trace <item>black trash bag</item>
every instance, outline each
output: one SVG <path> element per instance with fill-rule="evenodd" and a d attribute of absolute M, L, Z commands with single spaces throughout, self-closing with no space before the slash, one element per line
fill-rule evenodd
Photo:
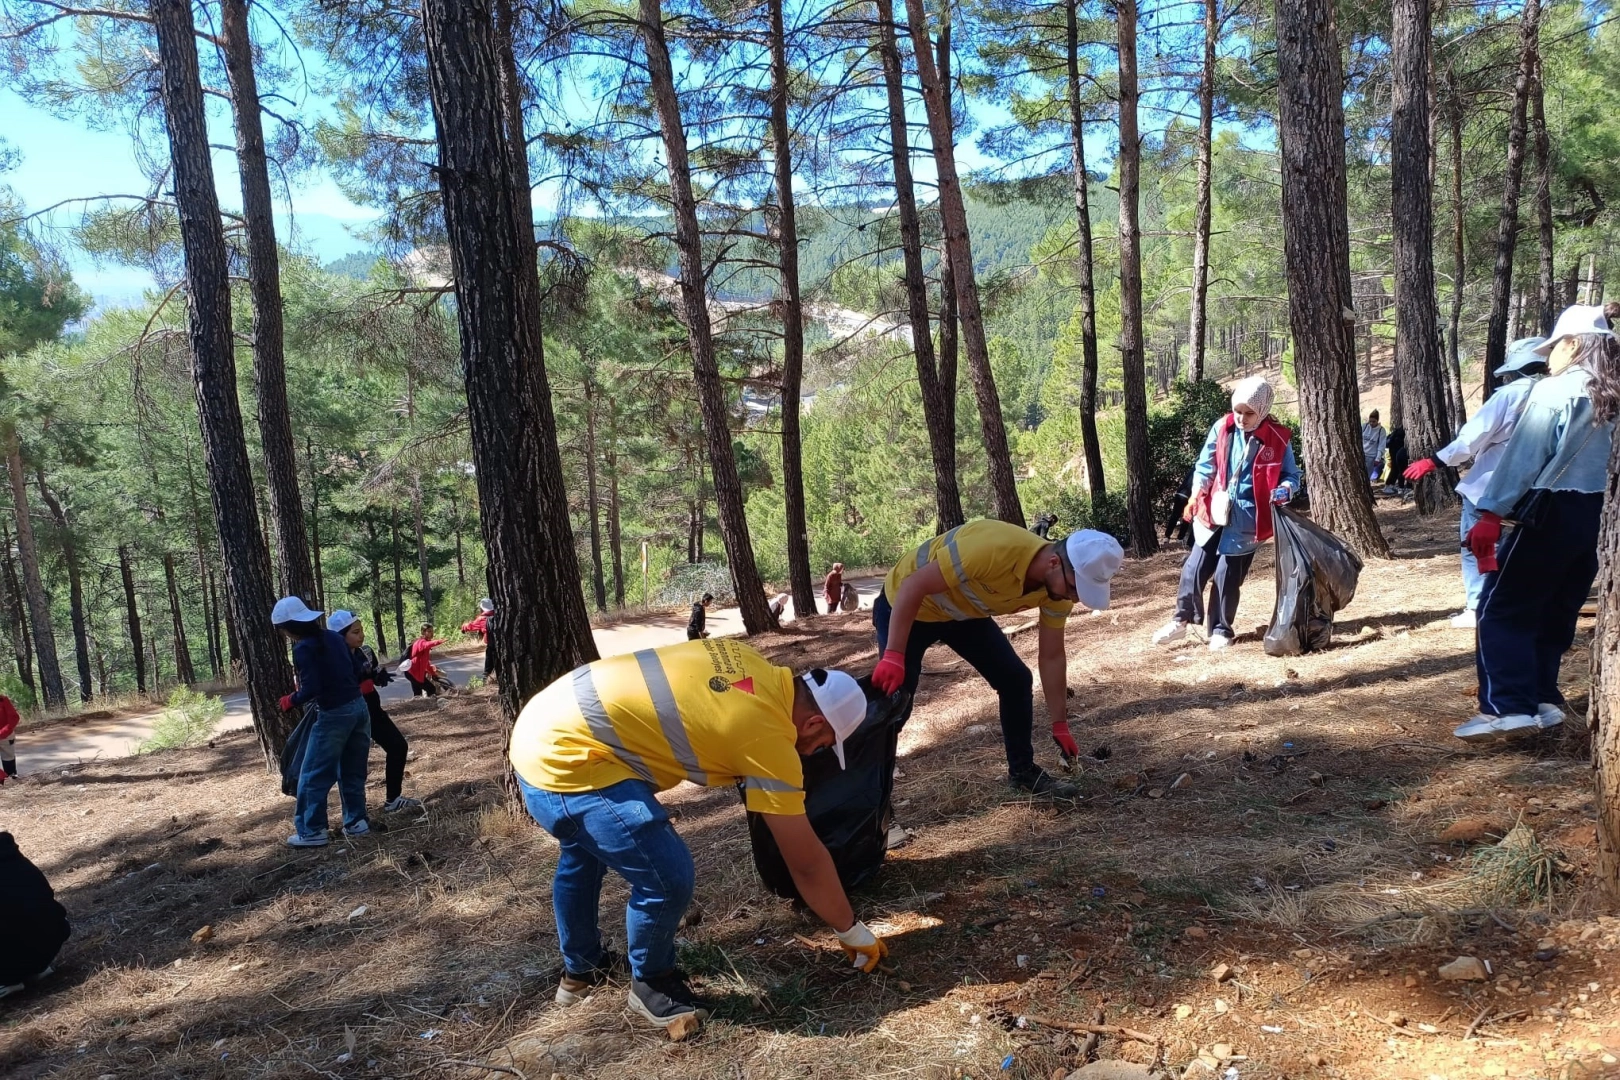
<path fill-rule="evenodd" d="M 903 690 L 889 697 L 873 689 L 865 677 L 859 681 L 867 696 L 867 717 L 845 743 L 846 768 L 840 769 L 836 756 L 829 750 L 802 758 L 806 797 L 806 812 L 812 827 L 827 848 L 846 890 L 875 874 L 885 857 L 888 831 L 892 815 L 891 799 L 899 729 L 909 711 L 910 695 Z M 747 816 L 754 863 L 765 886 L 779 897 L 800 900 L 799 894 L 763 814 L 750 811 Z"/>
<path fill-rule="evenodd" d="M 312 701 L 306 703 L 302 718 L 288 738 L 278 759 L 281 776 L 281 791 L 285 796 L 296 797 L 299 779 L 302 769 L 309 733 L 314 724 L 318 710 L 316 704 Z"/>
<path fill-rule="evenodd" d="M 1361 558 L 1332 533 L 1283 506 L 1274 506 L 1276 599 L 1272 620 L 1263 642 L 1267 655 L 1290 656 L 1325 648 L 1330 643 L 1333 615 L 1352 601 L 1363 565 Z"/>
<path fill-rule="evenodd" d="M 46 877 L 20 850 L 10 832 L 0 832 L 0 927 L 4 928 L 5 946 L 0 949 L 0 987 L 21 984 L 45 972 L 52 964 L 71 931 L 65 908 L 55 899 L 54 892 Z"/>

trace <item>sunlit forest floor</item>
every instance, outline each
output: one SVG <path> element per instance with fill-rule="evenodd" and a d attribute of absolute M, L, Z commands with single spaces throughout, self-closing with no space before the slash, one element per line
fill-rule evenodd
<path fill-rule="evenodd" d="M 677 1045 L 627 1015 L 617 986 L 568 1011 L 551 1004 L 559 960 L 548 897 L 554 844 L 505 805 L 499 783 L 502 734 L 487 693 L 395 708 L 414 751 L 406 791 L 428 799 L 423 820 L 389 819 L 387 833 L 317 851 L 289 852 L 290 810 L 244 732 L 206 748 L 76 767 L 0 789 L 5 825 L 52 879 L 76 926 L 51 982 L 0 1004 L 0 1061 L 8 1078 L 215 1077 L 1056 1077 L 1095 1057 L 1161 1063 L 1170 1077 L 1587 1078 L 1617 1073 L 1620 920 L 1595 915 L 1593 810 L 1583 725 L 1514 747 L 1465 747 L 1449 731 L 1473 712 L 1472 636 L 1447 624 L 1460 602 L 1454 519 L 1420 521 L 1408 507 L 1380 510 L 1400 558 L 1369 565 L 1327 652 L 1274 660 L 1259 647 L 1274 595 L 1269 553 L 1254 567 L 1235 648 L 1214 656 L 1196 642 L 1154 650 L 1147 637 L 1169 614 L 1180 548 L 1122 570 L 1111 612 L 1076 618 L 1067 634 L 1081 745 L 1108 749 L 1079 770 L 1084 802 L 1062 808 L 1020 797 L 1006 785 L 993 693 L 952 653 L 930 653 L 915 715 L 904 734 L 896 813 L 914 835 L 856 900 L 857 910 L 891 941 L 892 975 L 851 974 L 828 931 L 758 885 L 735 792 L 684 788 L 666 796 L 698 863 L 701 920 L 684 931 L 682 962 L 721 1009 L 702 1035 Z M 875 659 L 864 611 L 759 639 L 781 663 L 868 666 Z M 1589 620 L 1564 668 L 1572 714 L 1584 711 Z M 1485 981 L 1442 981 L 1438 968 L 1464 955 L 1490 965 Z M 609 879 L 603 927 L 622 943 L 622 884 Z M 1149 1040 L 1071 1031 L 1099 1020 Z M 1033 665 L 1034 632 L 1012 638 Z"/>

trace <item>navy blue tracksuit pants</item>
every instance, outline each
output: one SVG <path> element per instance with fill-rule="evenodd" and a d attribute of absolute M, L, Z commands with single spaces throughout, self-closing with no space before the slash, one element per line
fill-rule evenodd
<path fill-rule="evenodd" d="M 1540 704 L 1563 704 L 1557 681 L 1561 658 L 1573 642 L 1579 613 L 1598 571 L 1597 544 L 1603 493 L 1547 492 L 1542 495 L 1545 508 L 1536 524 L 1516 527 L 1502 540 L 1497 554 L 1499 570 L 1486 574 L 1477 611 L 1476 661 L 1478 670 L 1480 711 L 1490 716 L 1535 715 Z"/>
<path fill-rule="evenodd" d="M 914 695 L 920 675 L 924 652 L 935 643 L 943 643 L 972 666 L 999 694 L 1000 720 L 1010 775 L 1015 778 L 1029 775 L 1036 769 L 1032 740 L 1033 718 L 1033 676 L 993 618 L 979 618 L 960 621 L 936 622 L 914 621 L 907 641 L 904 689 Z M 880 653 L 887 648 L 892 608 L 881 591 L 873 606 L 873 621 Z"/>

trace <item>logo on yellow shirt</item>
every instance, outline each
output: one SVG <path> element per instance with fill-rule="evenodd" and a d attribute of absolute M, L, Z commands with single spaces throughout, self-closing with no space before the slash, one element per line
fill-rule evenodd
<path fill-rule="evenodd" d="M 716 693 L 724 693 L 729 689 L 734 688 L 751 695 L 755 694 L 753 677 L 749 676 L 734 682 L 728 680 L 722 676 L 715 675 L 708 682 L 709 689 Z"/>

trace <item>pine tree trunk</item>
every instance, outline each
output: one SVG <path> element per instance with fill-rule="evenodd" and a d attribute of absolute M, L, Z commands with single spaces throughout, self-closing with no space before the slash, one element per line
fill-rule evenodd
<path fill-rule="evenodd" d="M 953 404 L 942 387 L 931 326 L 928 287 L 923 265 L 921 228 L 910 161 L 910 143 L 903 89 L 903 71 L 896 32 L 892 0 L 875 0 L 880 56 L 885 85 L 890 139 L 890 150 L 899 222 L 908 318 L 935 479 L 936 527 L 941 533 L 964 522 L 957 474 L 954 413 Z"/>
<path fill-rule="evenodd" d="M 397 509 L 390 509 L 390 531 L 393 579 L 394 605 L 397 633 L 402 651 L 411 639 L 406 635 L 402 574 L 402 562 L 400 550 Z"/>
<path fill-rule="evenodd" d="M 211 674 L 216 683 L 225 679 L 225 665 L 220 630 L 220 612 L 215 577 L 210 567 L 205 574 L 208 640 Z"/>
<path fill-rule="evenodd" d="M 1442 352 L 1433 253 L 1433 214 L 1429 104 L 1432 39 L 1429 0 L 1396 0 L 1393 5 L 1392 203 L 1397 363 L 1407 443 L 1413 462 L 1431 456 L 1451 440 L 1446 365 Z M 1416 502 L 1420 516 L 1457 504 L 1455 469 L 1443 465 L 1417 483 Z"/>
<path fill-rule="evenodd" d="M 1620 441 L 1616 441 L 1609 463 L 1607 490 L 1598 545 L 1600 560 L 1597 621 L 1591 647 L 1591 687 L 1588 723 L 1591 739 L 1591 759 L 1596 792 L 1599 883 L 1613 901 L 1620 901 Z"/>
<path fill-rule="evenodd" d="M 11 537 L 2 520 L 0 520 L 0 604 L 3 608 L 9 631 L 14 658 L 19 679 L 29 688 L 31 694 L 37 694 L 33 675 L 32 654 L 23 599 L 11 553 Z"/>
<path fill-rule="evenodd" d="M 1462 384 L 1460 334 L 1466 266 L 1465 207 L 1463 203 L 1462 172 L 1463 168 L 1462 111 L 1453 70 L 1448 66 L 1447 72 L 1452 182 L 1452 245 L 1453 279 L 1449 317 L 1448 352 L 1448 373 L 1456 406 L 1451 428 L 1458 431 L 1466 420 L 1466 396 Z"/>
<path fill-rule="evenodd" d="M 420 474 L 415 474 L 412 480 L 412 502 L 414 533 L 420 580 L 421 596 L 426 620 L 430 622 L 434 619 L 433 610 L 434 606 L 426 541 Z"/>
<path fill-rule="evenodd" d="M 1131 555 L 1144 558 L 1157 551 L 1158 544 L 1151 483 L 1151 449 L 1148 442 L 1139 219 L 1141 146 L 1138 131 L 1137 32 L 1137 0 L 1120 0 L 1117 6 L 1119 61 L 1119 241 L 1121 332 L 1120 346 L 1124 396 L 1127 480 L 1127 517 Z"/>
<path fill-rule="evenodd" d="M 300 596 L 314 605 L 321 604 L 306 538 L 295 448 L 286 393 L 282 299 L 279 280 L 279 258 L 273 220 L 273 205 L 249 24 L 248 0 L 220 0 L 221 43 L 231 94 L 237 140 L 237 156 L 248 250 L 248 277 L 253 310 L 252 345 L 259 431 L 269 491 L 283 594 Z"/>
<path fill-rule="evenodd" d="M 584 465 L 587 484 L 587 505 L 590 528 L 590 547 L 592 563 L 592 582 L 597 612 L 607 611 L 601 537 L 597 473 L 598 459 L 596 440 L 596 408 L 600 395 L 595 392 L 591 380 L 587 377 L 583 389 L 585 404 L 585 444 Z"/>
<path fill-rule="evenodd" d="M 963 193 L 956 165 L 951 115 L 952 90 L 948 72 L 941 72 L 933 55 L 923 0 L 906 0 L 909 28 L 930 131 L 937 176 L 939 207 L 954 284 L 955 302 L 971 380 L 977 401 L 988 474 L 996 518 L 1021 526 L 1025 525 L 1001 406 L 990 363 Z M 948 54 L 949 7 L 942 8 L 942 55 Z"/>
<path fill-rule="evenodd" d="M 1078 245 L 1076 270 L 1081 318 L 1082 367 L 1080 393 L 1080 424 L 1090 500 L 1093 506 L 1100 505 L 1106 495 L 1106 483 L 1096 419 L 1097 405 L 1098 355 L 1093 240 L 1089 203 L 1089 178 L 1084 147 L 1085 121 L 1079 69 L 1080 49 L 1078 22 L 1079 0 L 1065 0 L 1067 87 Z"/>
<path fill-rule="evenodd" d="M 610 448 L 606 456 L 609 488 L 608 509 L 608 537 L 612 560 L 615 608 L 622 610 L 625 605 L 625 579 L 616 450 L 612 449 L 612 441 L 616 433 L 610 424 Z"/>
<path fill-rule="evenodd" d="M 801 617 L 817 613 L 811 570 L 801 444 L 801 398 L 804 356 L 804 317 L 799 275 L 798 235 L 793 180 L 792 135 L 789 125 L 788 106 L 790 75 L 787 63 L 783 0 L 769 0 L 771 65 L 770 126 L 775 173 L 780 280 L 779 284 L 783 334 L 781 450 L 782 484 L 786 524 L 786 551 L 794 612 Z"/>
<path fill-rule="evenodd" d="M 541 343 L 540 295 L 519 92 L 511 59 L 511 9 L 489 0 L 424 0 L 422 7 L 428 72 L 439 150 L 438 176 L 456 290 L 461 356 L 490 585 L 499 617 L 494 632 L 501 703 L 508 726 L 529 697 L 569 670 L 597 657 L 581 590 Z"/>
<path fill-rule="evenodd" d="M 1545 117 L 1542 63 L 1538 52 L 1533 78 L 1530 105 L 1530 122 L 1536 169 L 1535 201 L 1537 216 L 1539 255 L 1537 299 L 1537 318 L 1540 325 L 1533 331 L 1537 335 L 1551 335 L 1557 314 L 1554 257 L 1554 222 L 1552 200 L 1552 159 Z"/>
<path fill-rule="evenodd" d="M 758 633 L 777 625 L 768 607 L 750 539 L 741 484 L 732 444 L 730 415 L 718 366 L 707 302 L 707 283 L 697 205 L 692 185 L 687 144 L 663 22 L 661 0 L 639 0 L 639 31 L 645 44 L 653 101 L 659 120 L 670 183 L 676 247 L 681 271 L 680 284 L 683 317 L 691 346 L 695 386 L 701 410 L 721 534 L 726 550 L 735 594 L 747 634 Z"/>
<path fill-rule="evenodd" d="M 312 560 L 316 607 L 324 609 L 326 604 L 323 563 L 320 532 L 319 474 L 316 468 L 312 437 L 306 435 L 306 462 L 309 474 L 310 494 L 309 533 L 310 552 Z"/>
<path fill-rule="evenodd" d="M 383 594 L 380 563 L 377 553 L 379 541 L 375 523 L 368 515 L 365 521 L 368 542 L 366 559 L 368 566 L 371 585 L 371 604 L 376 641 L 376 650 L 379 656 L 386 656 L 389 652 L 382 614 Z M 404 643 L 401 639 L 400 643 L 402 648 Z"/>
<path fill-rule="evenodd" d="M 1212 150 L 1216 49 L 1219 30 L 1219 0 L 1204 0 L 1204 32 L 1202 69 L 1198 92 L 1200 113 L 1197 159 L 1197 185 L 1194 226 L 1193 278 L 1189 330 L 1189 351 L 1192 382 L 1200 381 L 1204 378 L 1209 255 L 1212 193 Z"/>
<path fill-rule="evenodd" d="M 1389 548 L 1376 522 L 1361 450 L 1354 333 L 1354 299 L 1350 271 L 1341 56 L 1331 0 L 1275 0 L 1279 81 L 1279 131 L 1281 146 L 1283 229 L 1295 374 L 1299 393 L 1304 456 L 1311 468 L 1313 518 L 1364 555 L 1388 558 Z"/>
<path fill-rule="evenodd" d="M 134 582 L 132 562 L 128 544 L 119 544 L 118 549 L 120 575 L 124 594 L 126 613 L 126 627 L 131 646 L 138 692 L 145 694 L 148 688 L 142 628 Z"/>
<path fill-rule="evenodd" d="M 163 561 L 172 628 L 172 641 L 175 654 L 177 681 L 189 686 L 197 682 L 183 620 L 181 600 L 177 583 L 173 553 L 165 552 Z"/>
<path fill-rule="evenodd" d="M 454 547 L 458 585 L 465 586 L 466 582 L 463 555 L 463 521 L 454 485 L 449 492 L 449 497 L 451 504 L 454 535 Z"/>
<path fill-rule="evenodd" d="M 70 619 L 74 639 L 76 668 L 79 679 L 81 701 L 88 702 L 92 696 L 92 673 L 83 594 L 80 562 L 76 538 L 64 507 L 48 486 L 42 468 L 36 468 L 36 485 L 58 531 L 59 542 L 69 581 L 70 603 Z"/>
<path fill-rule="evenodd" d="M 1509 336 L 1510 309 L 1513 299 L 1513 273 L 1526 136 L 1528 102 L 1533 81 L 1538 47 L 1540 0 L 1527 0 L 1522 9 L 1520 51 L 1508 137 L 1505 183 L 1499 218 L 1487 337 L 1483 361 L 1484 396 L 1489 397 L 1499 383 L 1493 372 L 1504 363 Z"/>
<path fill-rule="evenodd" d="M 231 611 L 230 623 L 237 629 L 255 727 L 268 764 L 274 763 L 296 719 L 280 711 L 277 701 L 293 683 L 285 645 L 269 619 L 274 600 L 268 549 L 254 511 L 253 482 L 237 392 L 227 260 L 213 173 L 190 5 L 183 0 L 151 0 L 150 7 L 158 40 L 163 105 L 171 152 L 172 180 L 183 242 L 194 381 L 205 461 Z"/>
<path fill-rule="evenodd" d="M 10 422 L 0 422 L 0 440 L 4 441 L 17 531 L 16 540 L 33 637 L 34 650 L 37 657 L 43 702 L 47 708 L 65 706 L 66 700 L 51 621 L 50 602 L 41 573 L 26 493 L 24 466 L 16 430 Z"/>

